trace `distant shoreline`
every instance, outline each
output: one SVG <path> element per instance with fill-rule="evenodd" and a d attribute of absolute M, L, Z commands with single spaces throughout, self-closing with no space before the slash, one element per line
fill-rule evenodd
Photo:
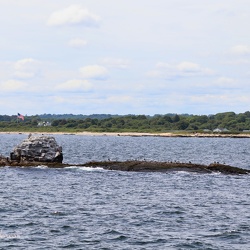
<path fill-rule="evenodd" d="M 250 138 L 250 134 L 216 134 L 196 133 L 149 133 L 129 132 L 120 132 L 122 133 L 114 132 L 0 132 L 0 134 L 26 134 L 39 135 L 37 136 L 44 135 L 71 135 L 92 136 L 121 136 L 142 137 L 191 137 L 195 137 L 200 138 L 198 137 L 205 138 Z"/>

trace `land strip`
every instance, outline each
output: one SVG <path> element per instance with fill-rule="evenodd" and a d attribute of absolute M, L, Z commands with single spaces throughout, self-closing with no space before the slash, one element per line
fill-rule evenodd
<path fill-rule="evenodd" d="M 115 132 L 76 132 L 72 133 L 62 132 L 0 132 L 0 134 L 27 134 L 27 135 L 31 133 L 35 136 L 36 135 L 40 136 L 41 135 L 71 135 L 92 136 L 122 136 L 141 137 L 145 137 L 149 136 L 154 137 L 186 137 L 217 138 L 250 138 L 250 134 L 243 133 L 241 134 L 231 134 L 211 133 L 170 133 L 172 132 L 164 133 L 149 133 L 129 132 L 123 132 L 119 133 Z"/>

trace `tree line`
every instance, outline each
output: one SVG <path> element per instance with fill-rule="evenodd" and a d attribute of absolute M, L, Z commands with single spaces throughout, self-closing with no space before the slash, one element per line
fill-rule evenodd
<path fill-rule="evenodd" d="M 0 115 L 0 131 L 64 131 L 81 132 L 79 131 L 102 132 L 166 132 L 170 131 L 211 132 L 217 128 L 225 129 L 225 131 L 237 133 L 250 130 L 250 111 L 245 111 L 247 112 L 237 114 L 233 112 L 218 113 L 214 115 L 199 115 L 177 114 L 156 115 L 152 116 L 140 115 L 126 115 L 122 116 L 118 115 L 93 115 L 89 116 L 77 115 L 45 115 L 25 116 L 24 121 L 17 119 L 17 116 Z M 49 120 L 49 125 L 44 126 L 42 122 L 44 122 Z"/>

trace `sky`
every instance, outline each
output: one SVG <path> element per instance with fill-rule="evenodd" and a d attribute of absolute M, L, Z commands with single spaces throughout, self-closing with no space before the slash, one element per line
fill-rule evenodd
<path fill-rule="evenodd" d="M 148 115 L 174 113 L 183 114 L 207 115 L 230 111 L 241 113 L 250 110 L 250 34 L 249 30 L 250 16 L 250 0 L 244 0 L 135 0 L 31 0 L 0 0 L 0 115 L 13 115 L 19 113 L 24 115 L 49 114 L 142 114 Z"/>

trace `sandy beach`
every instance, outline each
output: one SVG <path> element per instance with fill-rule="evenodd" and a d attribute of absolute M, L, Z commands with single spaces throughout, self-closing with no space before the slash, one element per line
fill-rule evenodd
<path fill-rule="evenodd" d="M 200 137 L 205 138 L 203 137 L 216 138 L 250 138 L 250 134 L 220 134 L 212 133 L 214 134 L 202 133 L 169 133 L 171 132 L 165 133 L 149 133 L 129 132 L 120 132 L 122 133 L 114 132 L 88 132 L 84 131 L 86 132 L 74 132 L 70 133 L 66 132 L 0 132 L 0 134 L 25 134 L 29 135 L 30 133 L 35 136 L 35 135 L 39 136 L 44 135 L 71 135 L 92 136 L 126 136 L 141 137 L 145 136 L 160 137 Z"/>

